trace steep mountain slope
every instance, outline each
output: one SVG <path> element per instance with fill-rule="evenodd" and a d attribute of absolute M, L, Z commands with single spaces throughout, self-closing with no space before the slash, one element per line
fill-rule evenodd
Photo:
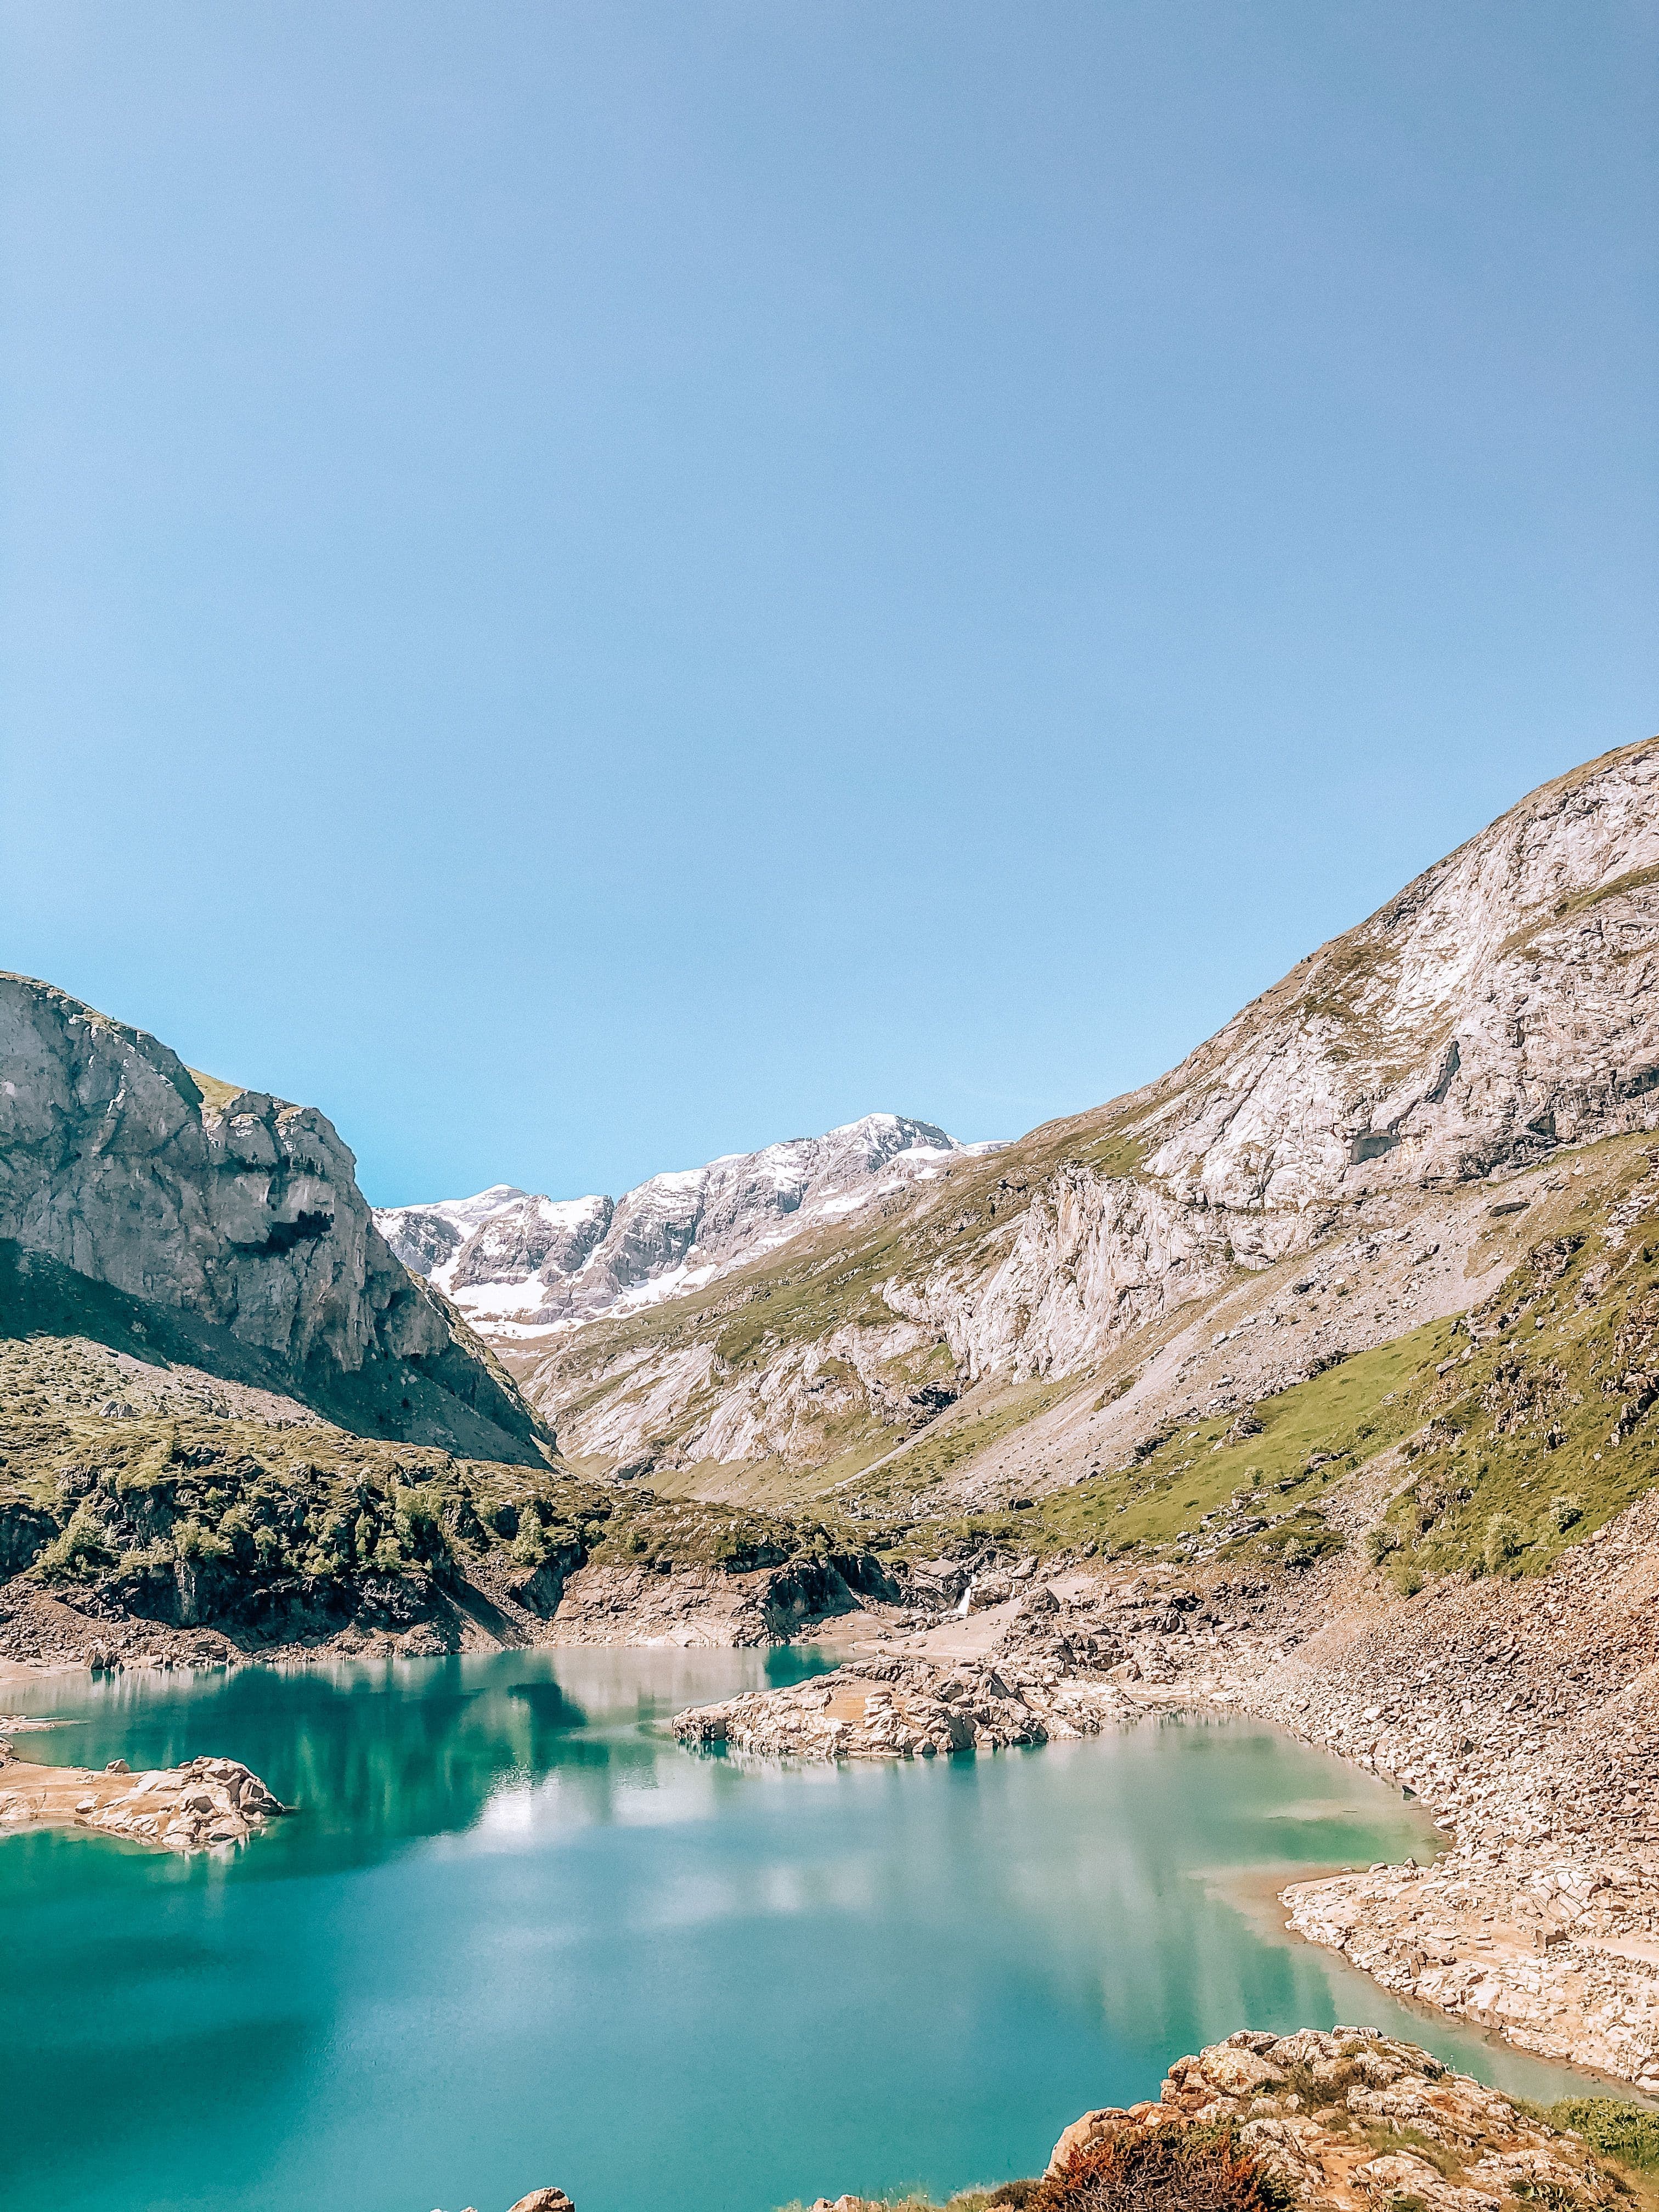
<path fill-rule="evenodd" d="M 1014 1475 L 1026 1487 L 1070 1480 L 1192 1395 L 1205 1314 L 1224 1304 L 1254 1320 L 1275 1297 L 1278 1388 L 1297 1369 L 1473 1303 L 1493 1266 L 1481 1188 L 1595 1139 L 1659 1126 L 1659 740 L 1607 754 L 1536 792 L 1352 930 L 1319 950 L 1161 1080 L 1094 1112 L 1045 1127 L 988 1159 L 950 1161 L 935 1181 L 645 1313 L 606 1316 L 568 1338 L 505 1350 L 574 1454 L 713 1494 L 801 1495 L 836 1486 L 856 1502 L 879 1460 L 884 1495 L 945 1480 L 968 1498 Z M 1328 1286 L 1352 1273 L 1376 1294 L 1315 1326 L 1293 1285 L 1312 1265 Z"/>
<path fill-rule="evenodd" d="M 777 1143 L 752 1154 L 726 1156 L 700 1168 L 656 1176 L 615 1201 L 602 1195 L 563 1201 L 500 1185 L 468 1200 L 383 1210 L 375 1217 L 392 1250 L 456 1301 L 481 1329 L 508 1341 L 526 1331 L 567 1328 L 608 1311 L 634 1311 L 705 1284 L 793 1240 L 808 1229 L 856 1214 L 882 1197 L 932 1179 L 953 1158 L 985 1154 L 994 1146 L 963 1146 L 934 1126 L 890 1115 L 873 1115 L 818 1137 Z"/>
<path fill-rule="evenodd" d="M 39 981 L 0 975 L 0 1328 L 7 1335 L 85 1335 L 306 1401 L 363 1432 L 539 1464 L 552 1438 L 489 1353 L 440 1297 L 413 1278 L 388 1249 L 356 1183 L 353 1158 L 327 1120 L 316 1111 L 191 1073 L 167 1047 Z"/>

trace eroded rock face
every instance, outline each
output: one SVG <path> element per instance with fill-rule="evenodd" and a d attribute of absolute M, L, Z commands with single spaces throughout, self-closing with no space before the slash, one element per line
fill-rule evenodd
<path fill-rule="evenodd" d="M 220 1332 L 286 1376 L 322 1382 L 362 1377 L 382 1363 L 403 1363 L 523 1447 L 540 1431 L 503 1373 L 425 1285 L 416 1280 L 387 1248 L 356 1183 L 354 1159 L 326 1118 L 313 1109 L 195 1077 L 158 1039 L 112 1020 L 43 982 L 0 975 L 0 1244 L 31 1259 Z"/>
<path fill-rule="evenodd" d="M 555 1344 L 527 1376 L 531 1395 L 563 1419 L 577 1448 L 629 1461 L 649 1448 L 671 1464 L 775 1462 L 809 1468 L 884 1430 L 902 1443 L 908 1370 L 936 1346 L 949 1355 L 915 1377 L 950 1395 L 984 1379 L 1045 1380 L 1080 1373 L 1119 1342 L 1236 1279 L 1322 1244 L 1358 1196 L 1410 1195 L 1421 1255 L 1432 1261 L 1462 1187 L 1482 1176 L 1540 1163 L 1557 1147 L 1659 1125 L 1659 740 L 1616 751 L 1542 788 L 1411 884 L 1374 916 L 1314 953 L 1167 1076 L 1137 1093 L 1001 1147 L 994 1161 L 947 1160 L 939 1178 L 896 1205 L 899 1228 L 869 1257 L 857 1224 L 817 1237 L 801 1278 L 825 1287 L 784 1309 L 760 1356 L 728 1358 L 726 1316 L 665 1310 L 660 1341 L 642 1327 Z M 692 1279 L 663 1274 L 659 1291 Z"/>
<path fill-rule="evenodd" d="M 1543 1158 L 1554 1146 L 1656 1126 L 1659 1097 L 1659 740 L 1626 749 L 1545 787 L 1407 887 L 1376 915 L 1312 955 L 1165 1078 L 1109 1110 L 1111 1142 L 1095 1164 L 1087 1116 L 1078 1126 L 1079 1155 L 1035 1184 L 1010 1247 L 988 1274 L 973 1261 L 895 1288 L 902 1311 L 943 1328 L 968 1372 L 1066 1373 L 1101 1344 L 1212 1285 L 1231 1265 L 1261 1266 L 1305 1248 L 1328 1227 L 1331 1208 L 1358 1188 L 1456 1182 Z"/>

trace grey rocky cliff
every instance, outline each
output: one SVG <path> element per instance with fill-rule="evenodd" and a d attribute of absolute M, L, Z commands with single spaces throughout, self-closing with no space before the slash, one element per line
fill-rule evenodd
<path fill-rule="evenodd" d="M 110 1019 L 46 983 L 0 975 L 0 1256 L 8 1254 L 12 1296 L 37 1294 L 53 1267 L 172 1318 L 209 1366 L 228 1352 L 240 1380 L 275 1379 L 392 1434 L 447 1429 L 459 1446 L 488 1456 L 533 1456 L 546 1431 L 489 1353 L 446 1303 L 392 1255 L 356 1185 L 353 1157 L 320 1112 L 196 1076 L 155 1037 Z"/>
<path fill-rule="evenodd" d="M 1314 954 L 1161 1081 L 1074 1126 L 1076 1149 L 1034 1186 L 1017 1231 L 994 1267 L 945 1268 L 896 1287 L 898 1310 L 941 1327 L 969 1375 L 1001 1365 L 1029 1376 L 1067 1371 L 1117 1334 L 1221 1282 L 1233 1267 L 1261 1267 L 1311 1245 L 1328 1231 L 1335 1209 L 1362 1190 L 1447 1186 L 1538 1161 L 1555 1148 L 1659 1124 L 1659 740 L 1620 750 L 1546 787 L 1414 882 L 1374 916 Z"/>
<path fill-rule="evenodd" d="M 547 1348 L 529 1376 L 530 1394 L 563 1420 L 574 1449 L 693 1462 L 822 1464 L 847 1451 L 854 1403 L 899 1447 L 906 1424 L 888 1420 L 930 1347 L 939 1347 L 931 1381 L 950 1392 L 1085 1376 L 1121 1346 L 1166 1326 L 1178 1309 L 1220 1297 L 1245 1275 L 1328 1244 L 1361 1200 L 1409 1202 L 1425 1246 L 1436 1246 L 1435 1207 L 1476 1183 L 1538 1164 L 1560 1148 L 1659 1124 L 1659 739 L 1607 754 L 1534 793 L 1351 931 L 1318 950 L 1164 1078 L 1093 1112 L 1037 1130 L 985 1160 L 955 1160 L 902 1201 L 903 1219 L 875 1238 L 859 1216 L 803 1243 L 791 1297 L 758 1354 L 733 1360 L 731 1309 L 678 1299 L 651 1322 Z M 752 1268 L 732 1277 L 727 1299 L 770 1295 Z"/>

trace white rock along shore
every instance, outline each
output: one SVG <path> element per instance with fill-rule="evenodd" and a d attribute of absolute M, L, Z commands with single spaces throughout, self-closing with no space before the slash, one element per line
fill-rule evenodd
<path fill-rule="evenodd" d="M 118 1759 L 101 1771 L 27 1762 L 15 1758 L 10 1741 L 0 1738 L 0 1834 L 50 1826 L 99 1832 L 183 1855 L 239 1845 L 287 1810 L 261 1780 L 240 1761 L 200 1757 L 177 1767 L 134 1773 Z"/>
<path fill-rule="evenodd" d="M 868 1620 L 860 1654 L 842 1669 L 794 1686 L 693 1709 L 675 1722 L 681 1738 L 774 1757 L 923 1757 L 1088 1734 L 1152 1705 L 1215 1707 L 1258 1716 L 1386 1779 L 1421 1801 L 1447 1843 L 1430 1865 L 1385 1867 L 1292 1886 L 1284 1894 L 1293 1929 L 1337 1950 L 1391 1990 L 1502 2034 L 1520 2047 L 1659 2093 L 1659 1494 L 1649 1494 L 1535 1579 L 1443 1583 L 1411 1605 L 1387 1601 L 1352 1556 L 1322 1564 L 1294 1586 L 1158 1568 L 1120 1575 L 1014 1569 L 1013 1595 L 982 1613 L 906 1633 Z"/>

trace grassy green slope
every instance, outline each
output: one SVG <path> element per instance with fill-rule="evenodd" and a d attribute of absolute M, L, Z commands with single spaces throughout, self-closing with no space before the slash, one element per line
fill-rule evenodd
<path fill-rule="evenodd" d="M 1500 1290 L 1469 1315 L 1427 1323 L 1232 1416 L 1169 1425 L 1128 1466 L 1050 1494 L 1024 1510 L 966 1519 L 921 1517 L 903 1532 L 907 1549 L 987 1538 L 1048 1555 L 1061 1551 L 1183 1558 L 1200 1547 L 1221 1556 L 1305 1559 L 1341 1541 L 1323 1510 L 1336 1492 L 1391 1451 L 1391 1499 L 1371 1549 L 1401 1589 L 1447 1572 L 1523 1575 L 1545 1570 L 1565 1546 L 1593 1533 L 1659 1479 L 1659 1175 L 1638 1139 L 1598 1146 L 1600 1172 L 1582 1197 L 1570 1191 Z M 1228 1537 L 1241 1519 L 1269 1525 Z"/>
<path fill-rule="evenodd" d="M 737 1572 L 830 1553 L 830 1535 L 815 1523 L 595 1486 L 557 1465 L 536 1468 L 459 1458 L 445 1451 L 366 1439 L 320 1421 L 105 1408 L 131 1386 L 105 1347 L 89 1340 L 39 1334 L 0 1341 L 0 1582 L 21 1573 L 30 1587 L 66 1597 L 99 1618 L 178 1619 L 180 1564 L 191 1569 L 197 1620 L 277 1639 L 327 1633 L 354 1620 L 403 1626 L 492 1565 L 513 1585 L 551 1563 L 561 1576 L 591 1560 L 656 1570 L 714 1568 Z M 542 1611 L 551 1594 L 544 1588 L 525 1601 Z"/>
<path fill-rule="evenodd" d="M 809 1231 L 780 1255 L 743 1268 L 701 1290 L 618 1319 L 592 1322 L 566 1346 L 501 1349 L 503 1362 L 553 1419 L 574 1426 L 592 1408 L 650 1387 L 646 1371 L 685 1352 L 708 1352 L 715 1360 L 715 1387 L 698 1392 L 651 1440 L 668 1454 L 703 1422 L 718 1393 L 758 1376 L 782 1354 L 817 1343 L 844 1327 L 891 1328 L 897 1317 L 880 1293 L 891 1279 L 921 1280 L 937 1269 L 957 1266 L 988 1273 L 998 1262 L 1034 1193 L 1054 1170 L 1073 1164 L 1124 1176 L 1139 1171 L 1140 1148 L 1127 1130 L 1142 1105 L 1144 1093 L 1088 1114 L 1047 1125 L 992 1156 L 954 1163 L 936 1182 L 891 1198 L 849 1224 Z M 818 1496 L 898 1447 L 906 1433 L 866 1404 L 824 1419 L 794 1462 L 757 1485 L 779 1495 Z M 942 1342 L 895 1363 L 889 1380 L 896 1392 L 951 1376 L 951 1356 Z M 639 1385 L 622 1379 L 633 1362 L 641 1364 Z M 697 1478 L 732 1480 L 732 1474 L 698 1469 Z"/>

